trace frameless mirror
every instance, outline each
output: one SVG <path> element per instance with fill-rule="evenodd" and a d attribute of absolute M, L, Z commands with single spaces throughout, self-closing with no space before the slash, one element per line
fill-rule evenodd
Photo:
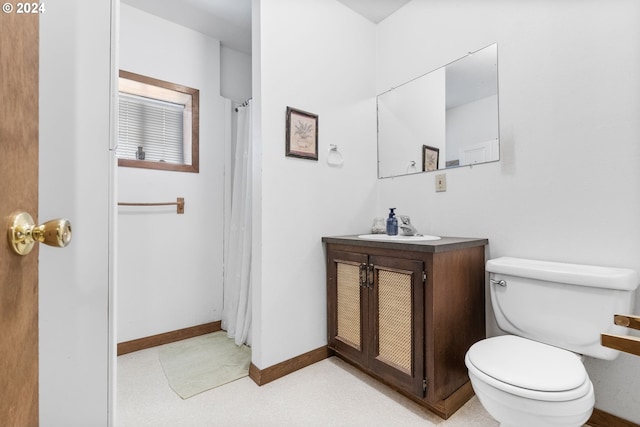
<path fill-rule="evenodd" d="M 377 96 L 378 126 L 378 177 L 385 178 L 489 162 L 499 160 L 498 90 L 497 63 L 497 43 L 486 47 L 383 93 Z"/>

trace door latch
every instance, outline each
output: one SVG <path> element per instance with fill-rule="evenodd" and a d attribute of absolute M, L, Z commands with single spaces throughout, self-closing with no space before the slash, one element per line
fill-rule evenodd
<path fill-rule="evenodd" d="M 36 242 L 43 243 L 50 246 L 59 247 L 66 247 L 71 240 L 72 231 L 70 222 L 66 219 L 57 219 L 49 221 L 37 227 L 32 217 L 27 212 L 22 212 L 16 214 L 12 217 L 8 231 L 8 240 L 10 245 L 15 252 L 20 255 L 26 255 L 31 252 Z"/>

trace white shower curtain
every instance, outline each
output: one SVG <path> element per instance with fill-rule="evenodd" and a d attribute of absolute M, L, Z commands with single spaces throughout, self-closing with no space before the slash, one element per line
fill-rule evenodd
<path fill-rule="evenodd" d="M 246 344 L 250 345 L 251 339 L 251 254 L 252 234 L 251 223 L 252 219 L 251 208 L 252 190 L 251 186 L 252 176 L 252 167 L 251 163 L 252 155 L 252 112 L 251 101 L 247 101 L 246 106 L 237 107 L 237 128 L 235 146 L 235 151 L 233 155 L 233 178 L 231 186 L 231 203 L 229 227 L 226 234 L 224 268 L 224 300 L 222 316 L 222 328 L 227 331 L 229 337 L 234 338 L 237 345 Z"/>

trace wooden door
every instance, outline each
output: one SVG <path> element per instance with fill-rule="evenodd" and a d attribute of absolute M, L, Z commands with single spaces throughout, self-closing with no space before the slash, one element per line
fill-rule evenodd
<path fill-rule="evenodd" d="M 2 425 L 17 427 L 38 425 L 38 250 L 37 245 L 28 256 L 17 256 L 9 246 L 6 235 L 10 216 L 17 211 L 25 211 L 35 217 L 38 211 L 38 112 L 39 22 L 38 14 L 19 14 L 6 12 L 0 14 L 0 143 L 0 214 L 4 221 L 4 228 L 0 236 L 0 272 L 0 382 L 2 389 L 0 401 L 0 419 Z"/>
<path fill-rule="evenodd" d="M 368 259 L 367 254 L 329 250 L 327 254 L 328 264 L 327 274 L 328 282 L 327 290 L 328 318 L 328 343 L 330 348 L 347 357 L 352 361 L 366 367 L 367 351 L 367 326 L 366 308 L 368 304 L 367 289 L 364 279 Z"/>
<path fill-rule="evenodd" d="M 373 287 L 370 291 L 369 314 L 369 323 L 372 335 L 369 344 L 369 366 L 372 371 L 389 383 L 408 391 L 420 397 L 424 396 L 425 369 L 424 364 L 424 296 L 423 261 L 379 256 L 370 256 L 369 263 L 373 266 L 370 274 L 373 274 Z"/>

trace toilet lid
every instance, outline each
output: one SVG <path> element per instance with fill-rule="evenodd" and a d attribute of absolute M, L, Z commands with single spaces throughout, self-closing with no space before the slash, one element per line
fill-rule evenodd
<path fill-rule="evenodd" d="M 582 386 L 589 377 L 581 361 L 577 355 L 566 350 L 515 336 L 507 335 L 486 339 L 476 343 L 470 348 L 467 354 L 468 360 L 481 372 L 500 381 L 516 387 L 543 392 L 557 392 L 571 390 Z"/>

